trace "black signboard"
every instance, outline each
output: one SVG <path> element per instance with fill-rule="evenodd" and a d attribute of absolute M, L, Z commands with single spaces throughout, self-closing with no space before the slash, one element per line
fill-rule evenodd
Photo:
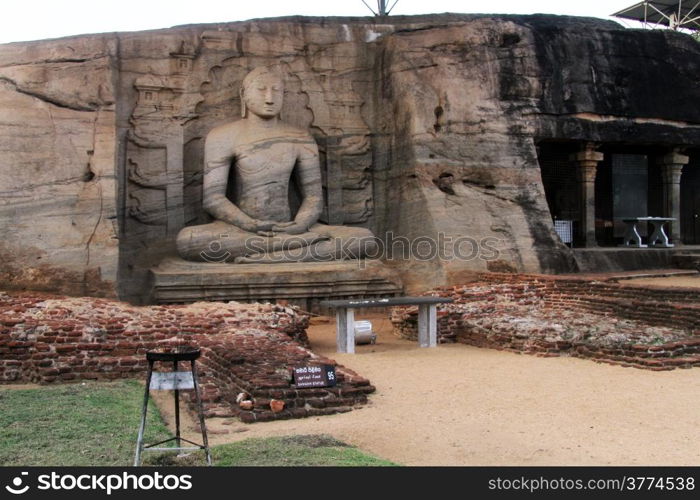
<path fill-rule="evenodd" d="M 331 365 L 307 365 L 309 366 L 298 367 L 294 369 L 294 382 L 297 388 L 322 387 L 336 386 L 336 380 L 335 367 Z"/>

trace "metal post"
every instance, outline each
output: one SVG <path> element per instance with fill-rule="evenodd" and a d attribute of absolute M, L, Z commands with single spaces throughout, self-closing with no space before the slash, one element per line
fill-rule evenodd
<path fill-rule="evenodd" d="M 181 436 L 180 425 L 179 402 L 179 390 L 176 384 L 174 391 L 175 416 L 176 432 L 176 447 L 181 447 Z M 178 369 L 178 361 L 174 359 L 173 364 L 174 373 L 177 373 Z"/>
<path fill-rule="evenodd" d="M 207 435 L 204 416 L 203 413 L 203 408 L 201 398 L 199 392 L 198 378 L 196 373 L 195 360 L 191 360 L 191 368 L 194 384 L 194 388 L 198 410 L 200 424 L 202 435 L 204 449 L 205 449 L 207 464 L 212 465 L 211 453 L 209 448 Z"/>
<path fill-rule="evenodd" d="M 142 410 L 141 420 L 137 440 L 136 454 L 135 455 L 134 466 L 140 466 L 141 455 L 143 448 L 143 441 L 146 421 L 149 396 L 150 383 L 151 381 L 153 366 L 153 362 L 149 361 L 148 371 Z"/>

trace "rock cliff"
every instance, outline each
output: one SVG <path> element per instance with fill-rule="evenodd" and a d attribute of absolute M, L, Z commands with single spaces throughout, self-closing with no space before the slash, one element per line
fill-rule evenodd
<path fill-rule="evenodd" d="M 202 142 L 210 128 L 239 116 L 238 86 L 251 67 L 279 62 L 288 74 L 283 119 L 311 130 L 322 151 L 326 199 L 325 223 L 365 226 L 382 236 L 409 288 L 418 289 L 459 281 L 463 272 L 509 269 L 526 272 L 556 272 L 576 269 L 570 250 L 556 239 L 536 157 L 540 141 L 573 141 L 683 147 L 695 151 L 700 144 L 700 109 L 693 105 L 700 97 L 700 45 L 686 35 L 662 31 L 628 30 L 608 21 L 554 16 L 446 15 L 375 18 L 285 18 L 182 27 L 146 32 L 89 35 L 53 40 L 0 45 L 0 183 L 4 195 L 0 203 L 0 273 L 2 285 L 83 294 L 119 296 L 132 301 L 147 301 L 147 270 L 174 251 L 174 237 L 184 225 L 206 221 L 201 206 Z"/>

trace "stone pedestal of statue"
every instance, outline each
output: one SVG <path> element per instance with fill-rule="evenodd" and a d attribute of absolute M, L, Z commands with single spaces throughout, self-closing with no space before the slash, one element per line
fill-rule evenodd
<path fill-rule="evenodd" d="M 200 301 L 277 302 L 283 301 L 309 311 L 320 313 L 318 303 L 322 300 L 361 297 L 365 298 L 388 297 L 399 295 L 403 290 L 402 283 L 394 272 L 378 260 L 352 260 L 321 262 L 284 263 L 272 265 L 259 264 L 234 265 L 223 263 L 196 263 L 173 257 L 165 260 L 151 271 L 153 283 L 151 301 L 158 304 L 185 303 Z"/>

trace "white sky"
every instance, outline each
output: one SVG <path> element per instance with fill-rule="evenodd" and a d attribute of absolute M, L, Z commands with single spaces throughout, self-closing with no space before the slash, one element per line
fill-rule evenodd
<path fill-rule="evenodd" d="M 79 34 L 164 28 L 184 24 L 238 21 L 255 18 L 294 15 L 337 16 L 363 16 L 371 14 L 360 0 L 116 0 L 0 0 L 0 43 L 58 37 Z M 636 0 L 399 0 L 391 15 L 452 12 L 461 13 L 506 13 L 521 14 L 544 13 L 586 16 L 605 18 L 612 13 L 634 4 Z M 371 6 L 376 7 L 376 0 L 365 0 Z"/>

